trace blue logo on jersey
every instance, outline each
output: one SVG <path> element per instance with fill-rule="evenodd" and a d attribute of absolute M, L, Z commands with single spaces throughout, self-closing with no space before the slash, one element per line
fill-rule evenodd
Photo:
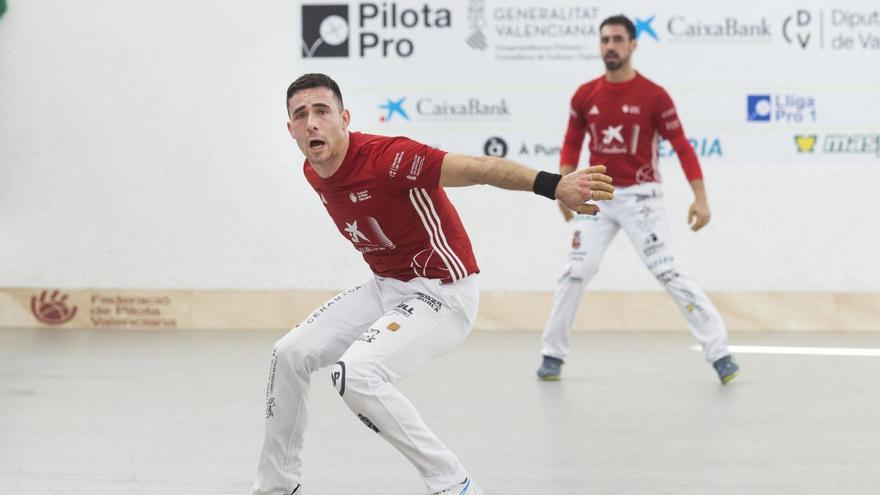
<path fill-rule="evenodd" d="M 380 116 L 380 122 L 387 122 L 391 120 L 395 114 L 399 114 L 403 119 L 409 121 L 409 116 L 403 107 L 403 103 L 406 97 L 402 97 L 397 100 L 388 99 L 385 104 L 379 105 L 379 108 L 387 110 L 386 115 Z"/>
<path fill-rule="evenodd" d="M 645 19 L 637 18 L 635 20 L 636 35 L 636 39 L 639 39 L 642 34 L 644 33 L 648 35 L 655 40 L 659 42 L 659 38 L 654 29 L 652 24 L 655 19 L 656 15 L 653 15 Z"/>
<path fill-rule="evenodd" d="M 770 95 L 762 94 L 764 95 L 747 95 L 747 121 L 768 122 L 771 120 L 772 107 Z"/>

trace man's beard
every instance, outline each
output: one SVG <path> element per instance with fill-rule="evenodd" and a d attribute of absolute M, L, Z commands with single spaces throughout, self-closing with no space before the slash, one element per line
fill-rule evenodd
<path fill-rule="evenodd" d="M 604 64 L 605 64 L 607 70 L 616 70 L 622 67 L 624 63 L 623 61 L 619 59 L 614 59 L 616 60 L 604 60 Z"/>
<path fill-rule="evenodd" d="M 604 55 L 606 57 L 613 54 L 616 58 L 612 60 L 608 60 L 607 58 L 602 58 L 605 65 L 607 70 L 616 70 L 620 68 L 625 64 L 627 60 L 622 57 L 615 51 L 610 51 Z"/>

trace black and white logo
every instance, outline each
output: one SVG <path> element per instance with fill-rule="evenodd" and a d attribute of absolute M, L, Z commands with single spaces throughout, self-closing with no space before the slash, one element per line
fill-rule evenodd
<path fill-rule="evenodd" d="M 782 32 L 785 41 L 790 44 L 796 44 L 805 49 L 808 47 L 814 35 L 812 23 L 812 16 L 811 11 L 800 9 L 793 15 L 787 17 L 783 23 Z"/>
<path fill-rule="evenodd" d="M 334 366 L 331 372 L 331 378 L 333 385 L 336 389 L 340 396 L 343 396 L 345 391 L 345 363 L 342 361 L 338 361 Z"/>
<path fill-rule="evenodd" d="M 382 332 L 378 329 L 371 328 L 366 331 L 360 336 L 358 340 L 367 343 L 373 343 L 378 336 Z"/>
<path fill-rule="evenodd" d="M 358 417 L 364 425 L 365 425 L 376 433 L 381 433 L 381 432 L 369 418 L 361 413 L 358 413 Z"/>
<path fill-rule="evenodd" d="M 442 303 L 438 300 L 426 294 L 419 292 L 417 295 L 416 300 L 420 301 L 432 309 L 436 312 L 439 312 L 442 307 Z"/>
<path fill-rule="evenodd" d="M 449 8 L 436 8 L 426 3 L 420 5 L 403 2 L 362 2 L 351 4 L 351 13 L 349 4 L 323 4 L 303 5 L 301 23 L 303 58 L 345 57 L 374 58 L 408 58 L 414 55 L 419 39 L 423 36 L 433 37 L 435 31 L 451 29 L 452 13 Z"/>
<path fill-rule="evenodd" d="M 484 145 L 484 153 L 486 156 L 501 157 L 505 157 L 508 152 L 508 147 L 505 140 L 497 136 L 493 136 L 488 139 Z"/>
<path fill-rule="evenodd" d="M 855 9 L 837 7 L 835 8 L 810 10 L 799 9 L 784 19 L 782 26 L 782 34 L 787 43 L 805 50 L 812 48 L 827 49 L 837 51 L 880 50 L 880 11 L 875 8 Z"/>
<path fill-rule="evenodd" d="M 411 317 L 413 315 L 414 309 L 412 305 L 406 302 L 402 302 L 393 310 L 397 313 L 407 318 Z"/>
<path fill-rule="evenodd" d="M 519 144 L 513 143 L 511 148 L 506 140 L 497 136 L 488 138 L 484 145 L 483 151 L 486 156 L 490 156 L 503 158 L 509 155 L 526 156 L 559 156 L 562 147 L 556 144 L 543 143 L 534 141 L 518 140 Z"/>
<path fill-rule="evenodd" d="M 302 5 L 302 52 L 304 58 L 331 57 L 347 57 L 349 53 L 349 8 L 347 4 L 332 4 L 328 5 Z"/>

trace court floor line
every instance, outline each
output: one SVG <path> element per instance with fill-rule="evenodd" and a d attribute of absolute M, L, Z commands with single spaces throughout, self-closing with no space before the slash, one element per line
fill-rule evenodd
<path fill-rule="evenodd" d="M 848 348 L 826 347 L 806 347 L 784 346 L 763 346 L 733 345 L 728 347 L 733 354 L 764 354 L 797 355 L 835 356 L 874 357 L 880 357 L 880 349 L 876 348 Z M 701 351 L 699 346 L 694 345 L 690 347 L 692 350 Z"/>

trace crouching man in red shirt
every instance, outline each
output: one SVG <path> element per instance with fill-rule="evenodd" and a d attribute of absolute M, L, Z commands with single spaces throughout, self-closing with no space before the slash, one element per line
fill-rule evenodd
<path fill-rule="evenodd" d="M 478 269 L 467 233 L 443 188 L 486 184 L 505 189 L 534 192 L 556 200 L 582 214 L 597 214 L 598 207 L 585 201 L 612 199 L 613 188 L 603 166 L 593 166 L 565 176 L 537 171 L 501 158 L 463 156 L 447 153 L 403 137 L 376 136 L 349 131 L 350 113 L 345 109 L 338 85 L 325 74 L 305 74 L 291 84 L 287 92 L 288 130 L 306 157 L 302 170 L 339 231 L 363 257 L 375 275 L 369 281 L 344 291 L 317 309 L 275 344 L 267 392 L 265 437 L 253 495 L 302 495 L 300 454 L 307 417 L 307 399 L 312 372 L 332 365 L 331 380 L 350 409 L 365 425 L 388 441 L 415 466 L 431 495 L 470 495 L 483 494 L 455 455 L 430 431 L 410 402 L 393 385 L 411 374 L 425 363 L 461 344 L 475 323 L 479 296 Z"/>

